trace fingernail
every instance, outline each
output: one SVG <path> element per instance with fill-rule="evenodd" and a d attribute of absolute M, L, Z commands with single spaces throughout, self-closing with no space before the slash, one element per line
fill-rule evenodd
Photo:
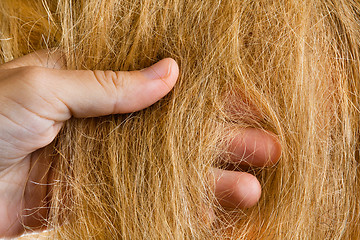
<path fill-rule="evenodd" d="M 164 59 L 147 68 L 141 70 L 140 72 L 141 72 L 150 80 L 154 80 L 163 78 L 167 78 L 170 74 L 171 66 L 171 62 L 167 61 Z"/>

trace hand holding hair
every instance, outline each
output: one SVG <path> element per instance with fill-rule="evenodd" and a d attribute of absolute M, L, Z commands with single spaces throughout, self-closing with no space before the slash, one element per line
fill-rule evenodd
<path fill-rule="evenodd" d="M 62 70 L 62 58 L 58 53 L 50 54 L 44 51 L 40 51 L 15 60 L 0 66 L 0 237 L 17 235 L 24 232 L 24 226 L 31 227 L 41 227 L 43 221 L 39 216 L 46 218 L 45 198 L 48 193 L 48 183 L 47 175 L 51 159 L 42 159 L 34 163 L 42 148 L 51 143 L 59 132 L 64 122 L 72 117 L 81 118 L 92 117 L 133 112 L 148 107 L 166 95 L 173 87 L 177 79 L 179 71 L 177 63 L 172 59 L 164 59 L 150 67 L 139 71 L 125 72 L 78 70 L 80 71 Z M 227 207 L 250 207 L 258 201 L 261 191 L 260 184 L 254 176 L 248 173 L 214 169 L 215 187 L 215 193 L 220 203 Z M 247 129 L 238 135 L 230 145 L 230 151 L 234 152 L 233 162 L 238 162 L 244 159 L 247 165 L 266 166 L 276 163 L 280 154 L 280 146 L 278 140 L 271 134 L 257 129 Z"/>

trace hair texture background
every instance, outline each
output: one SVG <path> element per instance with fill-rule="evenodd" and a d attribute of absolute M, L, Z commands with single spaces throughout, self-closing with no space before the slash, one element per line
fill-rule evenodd
<path fill-rule="evenodd" d="M 65 126 L 51 148 L 55 149 L 53 171 L 55 182 L 52 193 L 49 226 L 53 228 L 53 235 L 61 239 L 252 239 L 356 239 L 359 235 L 359 133 L 359 76 L 360 2 L 350 0 L 273 0 L 206 0 L 73 0 L 1 0 L 0 5 L 0 39 L 1 63 L 39 49 L 60 49 L 65 55 L 68 69 L 132 70 L 146 67 L 165 57 L 173 57 L 180 65 L 180 78 L 173 91 L 153 106 L 137 113 L 89 119 L 72 119 Z M 274 131 L 281 138 L 283 150 L 281 162 L 274 168 L 257 171 L 263 187 L 263 195 L 258 205 L 249 210 L 229 212 L 221 208 L 211 193 L 211 183 L 208 179 L 210 167 L 219 165 L 218 160 L 224 156 L 226 142 L 230 139 L 235 129 L 254 127 Z M 208 209 L 214 209 L 216 214 L 212 222 L 207 213 Z"/>

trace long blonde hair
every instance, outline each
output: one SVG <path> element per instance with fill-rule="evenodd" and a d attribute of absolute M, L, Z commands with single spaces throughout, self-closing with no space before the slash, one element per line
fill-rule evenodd
<path fill-rule="evenodd" d="M 360 5 L 359 1 L 331 0 L 242 0 L 75 0 L 1 0 L 0 5 L 0 62 L 5 62 L 38 49 L 59 49 L 65 54 L 67 69 L 97 69 L 126 70 L 141 69 L 165 57 L 173 57 L 180 65 L 180 79 L 171 94 L 149 108 L 136 113 L 88 119 L 71 119 L 49 149 L 53 149 L 53 173 L 55 181 L 50 202 L 51 206 L 48 224 L 57 238 L 64 239 L 297 239 L 355 239 L 360 236 L 359 225 L 359 127 Z M 245 127 L 261 128 L 272 131 L 281 139 L 283 151 L 281 161 L 275 168 L 255 170 L 263 186 L 263 194 L 259 204 L 248 210 L 227 211 L 219 205 L 212 193 L 208 177 L 210 166 L 222 167 L 218 160 L 226 154 L 226 144 L 234 131 Z M 206 213 L 213 208 L 215 217 Z"/>

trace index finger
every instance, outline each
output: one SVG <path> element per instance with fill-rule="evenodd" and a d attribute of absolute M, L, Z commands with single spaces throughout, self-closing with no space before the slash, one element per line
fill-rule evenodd
<path fill-rule="evenodd" d="M 65 67 L 65 59 L 63 53 L 59 50 L 41 50 L 34 52 L 19 58 L 13 60 L 4 64 L 0 65 L 0 70 L 3 69 L 12 69 L 22 67 L 33 66 L 49 68 L 54 69 L 64 69 Z"/>
<path fill-rule="evenodd" d="M 276 135 L 267 131 L 260 129 L 251 128 L 247 128 L 239 131 L 231 141 L 229 146 L 230 158 L 231 163 L 240 163 L 241 165 L 261 167 L 267 166 L 271 166 L 277 163 L 281 155 L 281 145 L 279 140 Z"/>

